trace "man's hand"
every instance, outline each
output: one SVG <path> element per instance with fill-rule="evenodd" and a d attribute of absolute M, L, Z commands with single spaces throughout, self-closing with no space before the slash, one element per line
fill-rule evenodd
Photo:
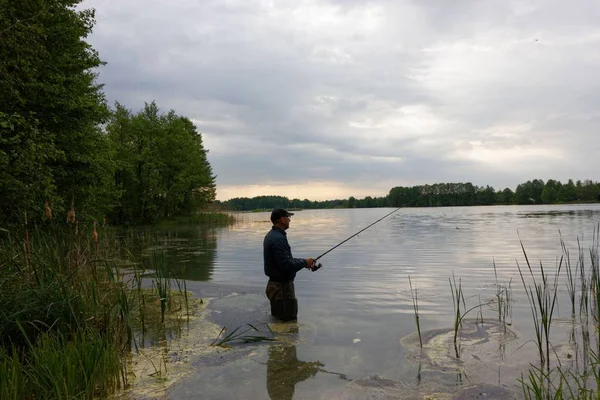
<path fill-rule="evenodd" d="M 311 258 L 306 258 L 308 259 L 305 259 L 306 264 L 306 268 L 308 269 L 312 269 L 315 263 L 315 259 Z"/>

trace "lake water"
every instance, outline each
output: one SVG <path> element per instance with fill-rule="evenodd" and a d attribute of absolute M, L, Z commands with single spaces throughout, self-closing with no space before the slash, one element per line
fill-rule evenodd
<path fill-rule="evenodd" d="M 244 353 L 230 362 L 205 365 L 199 360 L 192 364 L 194 372 L 166 392 L 168 398 L 209 398 L 221 399 L 384 398 L 421 398 L 425 395 L 438 393 L 438 398 L 450 398 L 471 385 L 494 384 L 514 394 L 521 390 L 516 378 L 537 356 L 534 343 L 531 312 L 517 267 L 526 268 L 520 239 L 537 274 L 540 260 L 552 277 L 561 253 L 559 231 L 576 262 L 578 237 L 587 257 L 594 230 L 600 221 L 600 205 L 507 206 L 401 209 L 322 258 L 323 268 L 315 272 L 304 270 L 298 273 L 296 283 L 299 312 L 295 345 L 284 348 L 261 344 L 227 351 Z M 267 279 L 263 274 L 262 241 L 271 226 L 268 213 L 240 213 L 238 224 L 224 228 L 178 227 L 158 233 L 170 264 L 188 278 L 188 288 L 201 296 L 214 298 L 208 316 L 221 325 L 271 322 L 264 290 Z M 408 275 L 418 291 L 421 331 L 442 333 L 453 327 L 453 306 L 449 280 L 453 275 L 462 285 L 467 309 L 495 299 L 497 281 L 507 285 L 511 279 L 512 309 L 508 319 L 510 336 L 492 326 L 482 333 L 486 340 L 471 342 L 464 340 L 463 353 L 458 360 L 449 346 L 432 344 L 425 356 L 407 337 L 417 332 Z M 379 209 L 304 210 L 295 213 L 287 232 L 294 257 L 315 257 L 393 210 Z M 552 338 L 557 343 L 568 342 L 570 328 L 570 308 L 563 274 L 559 286 L 560 301 Z M 475 319 L 481 311 L 484 321 L 497 321 L 498 313 L 492 304 L 471 311 L 469 315 Z"/>

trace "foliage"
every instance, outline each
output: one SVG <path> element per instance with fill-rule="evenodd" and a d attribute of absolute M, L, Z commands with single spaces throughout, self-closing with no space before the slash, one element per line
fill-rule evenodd
<path fill-rule="evenodd" d="M 79 0 L 47 0 L 15 1 L 0 0 L 0 142 L 0 201 L 4 206 L 0 216 L 0 225 L 13 225 L 22 222 L 26 216 L 31 222 L 38 222 L 50 215 L 62 218 L 71 209 L 78 209 L 78 220 L 101 220 L 110 215 L 114 221 L 124 223 L 152 222 L 160 217 L 190 214 L 215 199 L 215 180 L 202 143 L 202 137 L 190 120 L 171 112 L 161 116 L 155 103 L 147 104 L 143 111 L 135 115 L 119 105 L 112 115 L 106 103 L 102 87 L 97 81 L 97 69 L 103 65 L 97 52 L 85 41 L 95 23 L 93 10 L 78 10 Z"/>
<path fill-rule="evenodd" d="M 127 357 L 131 349 L 145 345 L 145 335 L 149 329 L 163 330 L 162 335 L 173 329 L 171 320 L 183 321 L 182 316 L 189 315 L 186 285 L 177 272 L 169 271 L 163 257 L 141 258 L 141 263 L 131 260 L 131 268 L 127 272 L 108 260 L 131 248 L 128 238 L 109 227 L 92 228 L 83 224 L 65 227 L 61 222 L 31 229 L 3 232 L 0 242 L 0 319 L 0 398 L 28 399 L 37 398 L 105 398 L 118 387 L 127 385 Z M 152 289 L 144 289 L 144 276 L 153 282 Z M 147 247 L 157 243 L 149 242 Z"/>
<path fill-rule="evenodd" d="M 107 129 L 108 138 L 116 150 L 115 158 L 116 168 L 114 175 L 115 188 L 119 194 L 118 205 L 111 211 L 111 219 L 117 223 L 153 223 L 159 218 L 188 215 L 214 200 L 216 194 L 215 179 L 202 142 L 202 137 L 188 118 L 176 115 L 174 111 L 161 115 L 156 103 L 145 104 L 144 110 L 134 114 L 118 103 Z"/>
<path fill-rule="evenodd" d="M 358 199 L 352 196 L 345 200 L 336 200 L 316 201 L 293 199 L 281 196 L 266 196 L 233 198 L 222 202 L 216 201 L 216 205 L 226 209 L 238 211 L 265 210 L 270 210 L 278 207 L 304 209 L 331 208 L 407 207 L 471 206 L 480 205 L 542 204 L 580 202 L 600 202 L 600 183 L 589 180 L 578 181 L 575 185 L 571 179 L 564 185 L 559 181 L 550 179 L 544 184 L 543 180 L 536 179 L 518 185 L 514 193 L 509 187 L 499 191 L 490 186 L 476 186 L 470 183 L 440 183 L 407 187 L 400 186 L 392 188 L 387 196 L 375 198 L 368 196 L 363 199 Z"/>
<path fill-rule="evenodd" d="M 259 196 L 251 198 L 245 197 L 234 198 L 221 202 L 216 200 L 215 206 L 235 211 L 244 211 L 267 210 L 280 207 L 290 209 L 320 209 L 349 208 L 384 207 L 388 206 L 388 202 L 387 197 L 372 197 L 368 196 L 363 199 L 355 199 L 353 196 L 348 199 L 342 199 L 319 201 L 311 201 L 307 199 L 302 200 L 298 199 L 292 199 L 282 196 Z"/>
<path fill-rule="evenodd" d="M 94 69 L 102 65 L 97 53 L 84 39 L 91 31 L 94 21 L 94 10 L 75 11 L 76 1 L 58 0 L 2 1 L 0 6 L 0 90 L 0 194 L 0 202 L 7 206 L 0 215 L 0 222 L 9 223 L 21 220 L 27 211 L 32 219 L 43 217 L 44 200 L 53 205 L 54 211 L 63 215 L 73 202 L 83 213 L 98 217 L 104 211 L 110 175 L 110 155 L 107 142 L 99 127 L 109 115 L 101 88 L 96 82 Z"/>

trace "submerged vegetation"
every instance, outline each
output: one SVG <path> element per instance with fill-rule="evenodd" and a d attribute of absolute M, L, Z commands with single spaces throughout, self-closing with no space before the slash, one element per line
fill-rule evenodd
<path fill-rule="evenodd" d="M 557 261 L 557 265 L 552 276 L 540 261 L 538 269 L 532 265 L 521 241 L 521 247 L 525 261 L 526 269 L 517 263 L 520 278 L 531 312 L 535 345 L 539 359 L 537 364 L 530 364 L 529 370 L 522 374 L 520 381 L 524 398 L 528 400 L 565 399 L 597 399 L 600 394 L 600 224 L 595 228 L 587 262 L 579 240 L 577 259 L 573 269 L 569 252 L 562 238 L 561 243 L 562 256 Z M 574 348 L 576 362 L 564 363 L 552 342 L 552 329 L 560 291 L 559 282 L 564 270 L 568 296 L 570 303 L 571 330 L 570 343 Z M 498 282 L 495 261 L 493 265 L 496 279 L 496 290 L 493 299 L 484 304 L 498 312 L 498 322 L 502 324 L 505 334 L 508 326 L 507 317 L 511 315 L 513 298 L 511 285 L 512 279 L 506 284 Z M 465 312 L 460 311 L 466 307 L 465 297 L 460 281 L 453 276 L 450 282 L 455 316 L 453 330 L 453 344 L 456 354 L 456 359 L 460 359 L 460 338 L 461 322 L 467 313 L 482 306 L 481 302 Z M 422 334 L 416 293 L 409 275 L 409 287 L 411 291 L 417 331 L 420 347 L 423 347 Z M 483 314 L 481 310 L 481 324 L 483 325 Z M 575 301 L 578 293 L 580 302 Z M 574 358 L 571 353 L 566 358 Z M 591 346 L 595 341 L 597 348 Z M 575 311 L 579 304 L 579 313 Z"/>

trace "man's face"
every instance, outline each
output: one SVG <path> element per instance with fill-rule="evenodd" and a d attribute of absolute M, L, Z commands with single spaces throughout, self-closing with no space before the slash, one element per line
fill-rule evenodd
<path fill-rule="evenodd" d="M 287 216 L 283 217 L 281 217 L 279 221 L 280 221 L 280 223 L 281 227 L 285 230 L 289 228 L 291 217 Z"/>

